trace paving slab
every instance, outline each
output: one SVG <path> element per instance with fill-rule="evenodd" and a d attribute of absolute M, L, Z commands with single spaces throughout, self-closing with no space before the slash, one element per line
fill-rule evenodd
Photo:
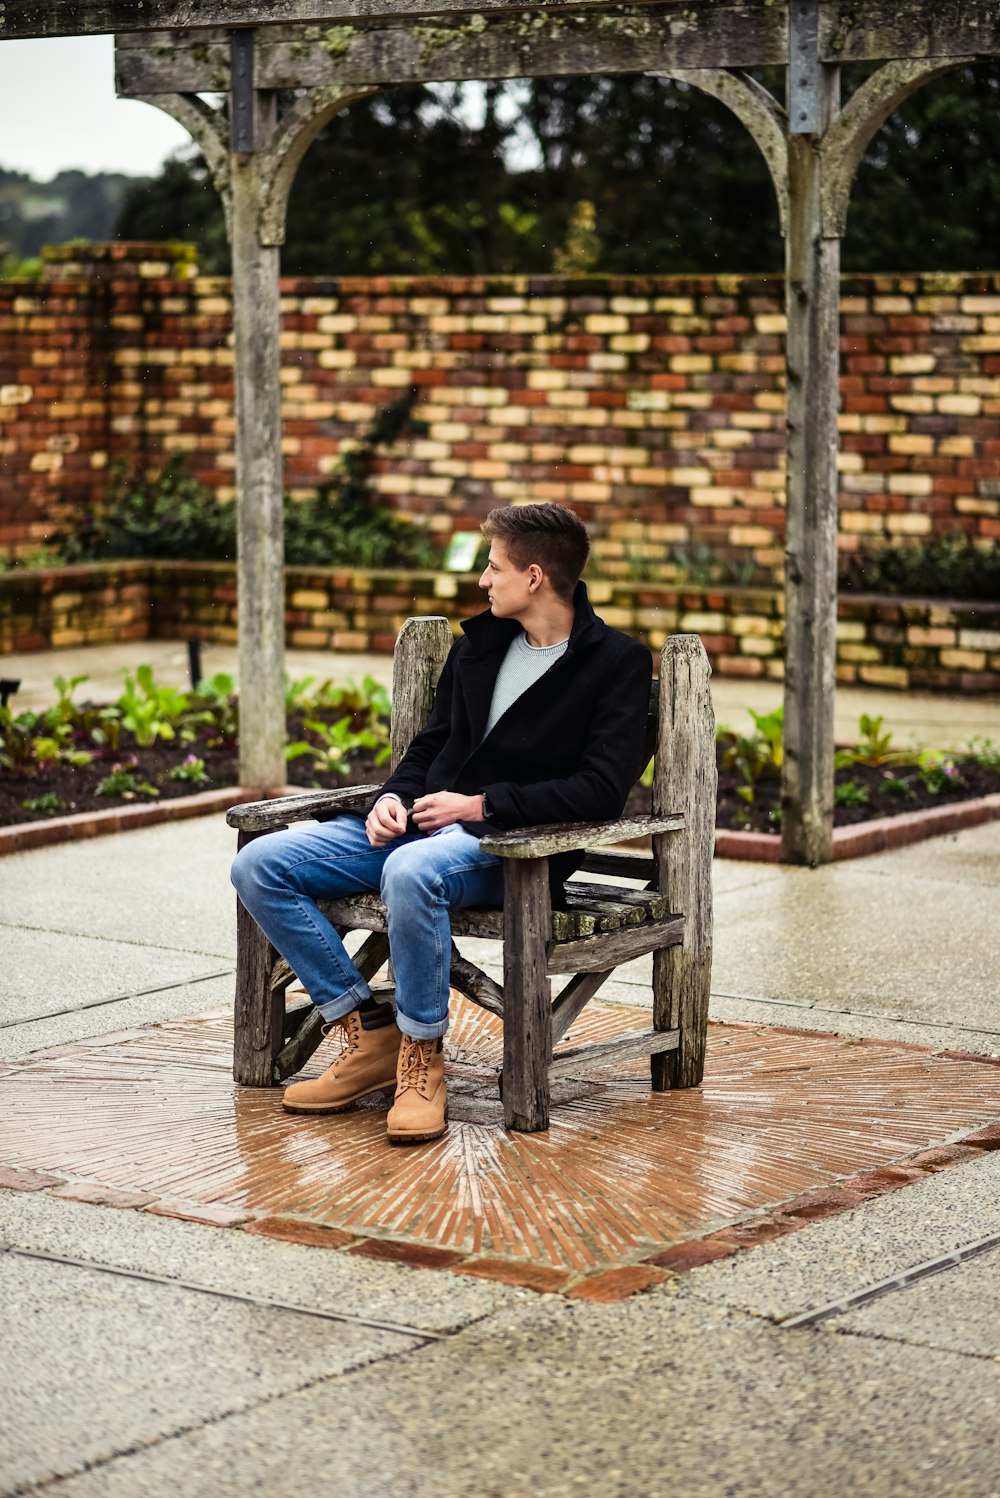
<path fill-rule="evenodd" d="M 0 1473 L 7 1492 L 88 1467 L 182 1429 L 227 1415 L 413 1345 L 414 1339 L 391 1333 L 204 1295 L 182 1288 L 124 1278 L 87 1267 L 59 1266 L 7 1252 L 0 1257 L 0 1294 L 8 1311 L 17 1306 L 17 1335 L 7 1338 L 0 1379 L 4 1417 L 0 1431 Z"/>
<path fill-rule="evenodd" d="M 915 1346 L 960 1352 L 1000 1362 L 1000 1247 L 945 1271 L 941 1274 L 915 1283 L 831 1320 L 827 1327 L 838 1332 L 895 1340 Z"/>
<path fill-rule="evenodd" d="M 229 867 L 235 852 L 236 836 L 221 814 L 6 856 L 0 860 L 0 923 L 203 953 L 233 959 L 235 952 L 235 894 L 229 879 Z"/>
<path fill-rule="evenodd" d="M 178 984 L 219 970 L 224 963 L 217 957 L 142 943 L 118 941 L 6 925 L 0 926 L 4 949 L 3 971 L 0 977 L 0 1025 L 7 1027 L 112 998 L 169 984 Z"/>
<path fill-rule="evenodd" d="M 964 889 L 969 900 L 989 902 L 992 897 L 983 891 L 1000 887 L 1000 823 L 995 821 L 955 834 L 942 836 L 890 852 L 874 855 L 856 866 L 866 874 L 892 879 L 902 876 L 911 880 L 926 880 Z"/>
<path fill-rule="evenodd" d="M 34 1019 L 18 1016 L 18 1022 L 0 1029 L 0 1063 L 8 1064 L 54 1047 L 96 1039 L 209 1011 L 215 1013 L 232 1012 L 234 986 L 233 971 L 220 964 L 220 976 L 166 986 L 158 971 L 151 988 L 132 997 L 118 997 L 113 994 L 84 1008 L 71 1008 L 54 1018 Z"/>
<path fill-rule="evenodd" d="M 918 1492 L 922 1498 L 982 1498 L 994 1492 L 1000 1445 L 1000 1366 L 981 1360 L 858 1337 L 786 1332 L 741 1313 L 660 1296 L 613 1308 L 538 1302 L 470 1327 L 448 1344 L 435 1344 L 190 1432 L 61 1485 L 61 1498 L 132 1498 L 190 1491 L 212 1498 L 255 1492 L 282 1498 L 328 1485 L 343 1498 L 565 1498 L 582 1493 L 634 1498 L 673 1493 L 688 1498 L 774 1498 L 842 1498 L 846 1493 L 883 1498 Z"/>
<path fill-rule="evenodd" d="M 781 1319 L 823 1306 L 1000 1231 L 1000 1154 L 992 1153 L 865 1202 L 843 1213 L 724 1260 L 692 1270 L 678 1282 L 678 1293 L 745 1310 L 756 1315 Z M 958 1284 L 951 1271 L 926 1282 L 926 1295 L 946 1304 L 952 1286 Z"/>
<path fill-rule="evenodd" d="M 1000 1006 L 997 986 L 998 940 L 994 897 L 988 888 L 970 888 L 894 872 L 891 878 L 868 871 L 863 863 L 834 865 L 815 870 L 788 868 L 776 883 L 725 892 L 717 902 L 712 988 L 737 995 L 817 1001 L 829 1007 L 877 1009 L 919 1020 L 951 1021 L 979 1028 L 999 1028 Z M 1000 823 L 989 829 L 1000 854 Z"/>
<path fill-rule="evenodd" d="M 426 1271 L 404 1265 L 268 1239 L 237 1230 L 226 1230 L 130 1210 L 118 1210 L 61 1199 L 45 1194 L 0 1191 L 0 1246 L 21 1248 L 53 1256 L 85 1260 L 97 1265 L 195 1283 L 223 1294 L 244 1294 L 326 1313 L 409 1325 L 425 1332 L 450 1332 L 501 1308 L 519 1305 L 530 1292 L 483 1280 Z"/>

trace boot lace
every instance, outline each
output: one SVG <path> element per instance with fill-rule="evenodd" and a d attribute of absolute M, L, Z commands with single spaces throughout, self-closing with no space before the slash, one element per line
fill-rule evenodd
<path fill-rule="evenodd" d="M 333 1034 L 335 1042 L 339 1044 L 339 1048 L 330 1066 L 335 1067 L 351 1052 L 357 1048 L 360 1040 L 360 1024 L 353 1011 L 342 1018 L 322 1025 L 321 1032 L 325 1039 Z"/>
<path fill-rule="evenodd" d="M 408 1040 L 404 1037 L 400 1053 L 397 1080 L 397 1094 L 411 1087 L 422 1092 L 428 1076 L 429 1061 L 435 1042 Z"/>

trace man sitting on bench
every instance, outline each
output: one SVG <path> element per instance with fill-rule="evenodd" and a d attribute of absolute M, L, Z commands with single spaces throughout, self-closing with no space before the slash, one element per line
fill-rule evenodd
<path fill-rule="evenodd" d="M 580 578 L 590 549 L 584 525 L 569 508 L 546 502 L 493 509 L 481 529 L 492 545 L 481 581 L 490 608 L 466 622 L 444 665 L 430 719 L 412 743 L 364 822 L 350 815 L 257 838 L 239 852 L 231 875 L 242 902 L 342 1039 L 341 1051 L 322 1077 L 289 1085 L 282 1100 L 289 1112 L 340 1112 L 371 1092 L 396 1086 L 386 1131 L 397 1145 L 435 1139 L 445 1132 L 447 1102 L 442 1039 L 449 1025 L 450 908 L 503 906 L 502 861 L 480 849 L 479 839 L 487 830 L 618 818 L 639 768 L 650 695 L 651 659 L 648 648 L 605 624 L 594 612 Z M 379 890 L 386 907 L 397 1011 L 377 1003 L 316 901 Z M 550 866 L 556 886 L 579 864 L 582 854 L 554 857 Z"/>

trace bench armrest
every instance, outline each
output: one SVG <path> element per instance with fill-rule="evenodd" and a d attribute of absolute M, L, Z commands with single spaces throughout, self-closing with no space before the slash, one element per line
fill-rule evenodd
<path fill-rule="evenodd" d="M 593 823 L 565 823 L 544 825 L 488 834 L 480 840 L 481 849 L 502 858 L 528 859 L 548 857 L 555 854 L 624 841 L 654 834 L 680 830 L 686 825 L 682 812 L 664 815 L 637 815 L 613 821 Z"/>
<path fill-rule="evenodd" d="M 226 820 L 229 825 L 242 831 L 268 831 L 300 820 L 321 819 L 351 812 L 367 814 L 381 789 L 381 785 L 364 785 L 295 794 L 259 802 L 241 803 L 227 811 Z"/>

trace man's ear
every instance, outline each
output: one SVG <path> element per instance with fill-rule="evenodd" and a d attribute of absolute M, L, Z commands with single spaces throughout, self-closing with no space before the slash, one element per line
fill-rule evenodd
<path fill-rule="evenodd" d="M 540 587 L 544 578 L 544 574 L 541 568 L 536 564 L 530 564 L 528 569 L 529 575 L 529 588 L 535 590 Z"/>

